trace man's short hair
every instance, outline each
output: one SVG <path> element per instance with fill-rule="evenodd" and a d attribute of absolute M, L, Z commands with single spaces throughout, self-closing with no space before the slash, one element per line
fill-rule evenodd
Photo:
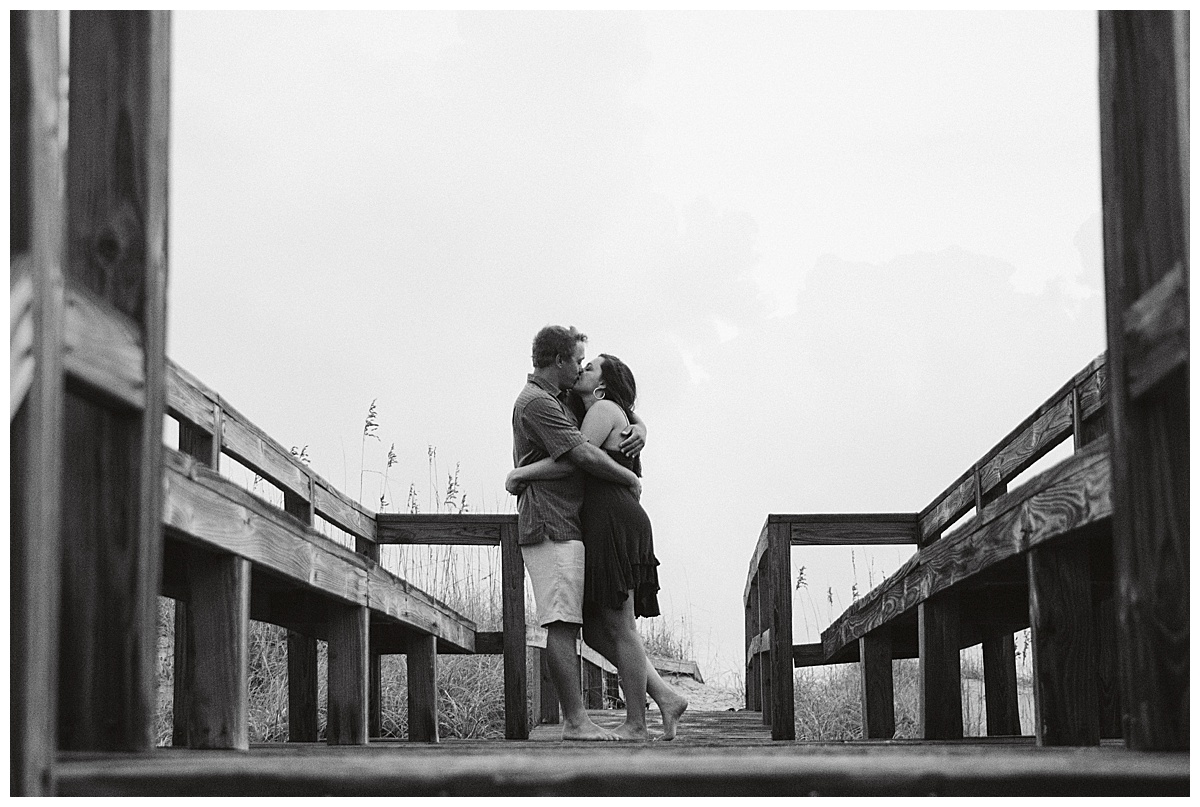
<path fill-rule="evenodd" d="M 542 328 L 534 338 L 532 348 L 532 359 L 534 368 L 538 369 L 550 366 L 561 356 L 568 360 L 572 359 L 574 354 L 577 343 L 587 343 L 587 336 L 579 331 L 573 326 L 566 327 L 550 325 Z"/>

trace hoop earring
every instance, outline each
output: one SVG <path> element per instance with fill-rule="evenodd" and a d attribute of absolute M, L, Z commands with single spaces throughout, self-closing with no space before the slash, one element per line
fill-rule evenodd
<path fill-rule="evenodd" d="M 597 388 L 593 393 L 594 398 L 598 400 L 605 400 L 605 388 Z"/>

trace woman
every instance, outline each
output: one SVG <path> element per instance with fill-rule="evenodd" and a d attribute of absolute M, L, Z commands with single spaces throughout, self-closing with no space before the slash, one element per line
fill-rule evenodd
<path fill-rule="evenodd" d="M 636 626 L 635 617 L 659 616 L 657 562 L 654 556 L 650 521 L 633 490 L 625 485 L 588 476 L 581 518 L 585 548 L 584 641 L 617 665 L 626 702 L 626 722 L 615 731 L 622 739 L 649 740 L 645 714 L 645 697 L 648 692 L 659 706 L 663 721 L 663 740 L 671 740 L 688 702 L 666 684 L 650 662 Z M 580 429 L 588 441 L 606 450 L 614 460 L 641 476 L 640 460 L 628 458 L 618 450 L 622 431 L 629 426 L 637 389 L 631 370 L 615 356 L 602 354 L 587 364 L 573 388 L 585 411 Z M 558 478 L 574 471 L 570 462 L 546 459 L 511 471 L 505 486 L 518 489 L 531 481 Z"/>

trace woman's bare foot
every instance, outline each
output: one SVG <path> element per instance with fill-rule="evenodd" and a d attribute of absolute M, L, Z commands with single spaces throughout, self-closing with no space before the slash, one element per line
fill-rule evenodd
<path fill-rule="evenodd" d="M 671 740 L 675 738 L 677 725 L 681 717 L 687 708 L 688 702 L 685 697 L 673 692 L 661 701 L 657 701 L 662 716 L 663 730 L 662 740 Z"/>
<path fill-rule="evenodd" d="M 562 740 L 581 741 L 615 741 L 622 739 L 614 732 L 598 725 L 590 720 L 576 724 L 564 723 L 562 735 Z"/>
<path fill-rule="evenodd" d="M 627 722 L 613 730 L 621 741 L 630 741 L 645 742 L 657 738 L 651 734 L 645 725 L 637 727 Z"/>

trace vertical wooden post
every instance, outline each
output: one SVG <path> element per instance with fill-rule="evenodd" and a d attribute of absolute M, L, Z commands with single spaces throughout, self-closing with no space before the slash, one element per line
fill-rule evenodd
<path fill-rule="evenodd" d="M 329 607 L 328 631 L 327 740 L 328 745 L 364 745 L 368 743 L 367 728 L 369 629 L 369 611 L 366 606 L 350 605 L 338 605 Z"/>
<path fill-rule="evenodd" d="M 289 707 L 288 714 L 290 742 L 316 742 L 319 736 L 318 713 L 319 700 L 318 679 L 318 644 L 314 637 L 289 630 L 287 638 L 288 654 L 288 689 Z"/>
<path fill-rule="evenodd" d="M 1189 748 L 1190 642 L 1189 636 L 1190 528 L 1189 278 L 1190 18 L 1188 11 L 1136 12 L 1101 11 L 1099 16 L 1101 157 L 1109 385 L 1109 429 L 1111 452 L 1115 574 L 1127 745 L 1139 750 L 1185 750 Z"/>
<path fill-rule="evenodd" d="M 895 735 L 894 690 L 892 670 L 892 640 L 886 629 L 869 633 L 859 639 L 863 733 L 864 739 L 890 739 Z"/>
<path fill-rule="evenodd" d="M 374 650 L 370 650 L 368 658 L 368 736 L 380 737 L 382 728 L 382 677 L 381 654 Z M 367 557 L 376 563 L 380 562 L 380 546 L 375 542 L 356 537 L 356 552 Z M 310 476 L 309 481 L 310 503 L 308 508 L 312 509 L 312 481 Z"/>
<path fill-rule="evenodd" d="M 176 600 L 174 620 L 174 676 L 172 746 L 182 747 L 188 745 L 188 723 L 190 708 L 189 683 L 195 675 L 188 667 L 196 660 L 187 651 L 187 636 L 192 629 L 189 625 L 189 607 L 187 602 Z M 179 451 L 218 471 L 221 446 L 221 430 L 222 416 L 220 404 L 214 403 L 214 429 L 212 433 L 187 422 L 179 422 L 178 439 Z"/>
<path fill-rule="evenodd" d="M 604 686 L 602 669 L 597 665 L 584 658 L 583 665 L 584 687 L 584 703 L 586 709 L 602 709 Z"/>
<path fill-rule="evenodd" d="M 751 580 L 745 603 L 745 637 L 746 651 L 745 674 L 745 694 L 747 710 L 762 711 L 761 687 L 759 677 L 759 656 L 757 652 L 751 653 L 751 647 L 762 630 L 759 619 L 758 584 L 757 570 Z"/>
<path fill-rule="evenodd" d="M 10 84 L 11 88 L 10 181 L 10 304 L 23 294 L 28 302 L 16 322 L 10 322 L 10 530 L 10 688 L 11 796 L 53 795 L 56 736 L 60 580 L 61 476 L 63 453 L 63 304 L 65 241 L 62 188 L 64 168 L 59 149 L 58 87 L 60 78 L 58 12 L 10 11 Z"/>
<path fill-rule="evenodd" d="M 771 605 L 770 634 L 770 659 L 772 683 L 772 740 L 795 740 L 795 733 L 792 632 L 792 595 L 790 566 L 791 552 L 791 532 L 788 524 L 769 524 L 767 553 L 769 573 L 768 584 Z"/>
<path fill-rule="evenodd" d="M 925 739 L 959 739 L 963 737 L 960 658 L 959 653 L 960 616 L 958 595 L 951 590 L 934 596 L 918 605 L 918 631 L 919 635 L 921 735 Z"/>
<path fill-rule="evenodd" d="M 535 668 L 540 679 L 540 722 L 545 724 L 558 725 L 561 720 L 560 702 L 550 673 L 548 661 L 545 651 L 541 648 L 537 648 L 538 666 Z"/>
<path fill-rule="evenodd" d="M 1099 732 L 1097 677 L 1095 666 L 1095 640 L 1091 608 L 1090 566 L 1087 546 L 1080 542 L 1049 547 L 1036 547 L 1028 553 L 1031 634 L 1034 673 L 1035 731 L 1038 745 L 1099 745 Z"/>
<path fill-rule="evenodd" d="M 162 424 L 165 411 L 165 343 L 169 14 L 165 12 L 72 12 L 70 30 L 69 130 L 67 163 L 68 281 L 108 322 L 137 334 L 144 380 L 134 398 L 122 397 L 100 365 L 90 363 L 85 345 L 66 356 L 72 373 L 67 389 L 65 430 L 72 461 L 64 466 L 64 506 L 73 516 L 63 520 L 63 573 L 59 692 L 59 745 L 65 749 L 145 750 L 153 747 L 156 700 L 157 605 L 162 551 Z"/>
<path fill-rule="evenodd" d="M 408 732 L 410 741 L 439 742 L 437 699 L 437 663 L 436 640 L 435 636 L 415 634 L 407 639 Z"/>
<path fill-rule="evenodd" d="M 1015 640 L 1012 632 L 985 638 L 982 643 L 987 731 L 988 736 L 1015 736 L 1021 734 L 1019 715 Z"/>
<path fill-rule="evenodd" d="M 761 646 L 756 660 L 759 674 L 757 682 L 761 701 L 762 720 L 764 725 L 770 726 L 774 710 L 773 705 L 772 671 L 770 646 Z M 771 610 L 771 589 L 768 582 L 769 556 L 765 552 L 761 560 L 757 578 L 758 592 L 757 606 L 759 614 L 759 626 L 764 632 L 769 631 Z"/>
<path fill-rule="evenodd" d="M 501 527 L 502 602 L 506 739 L 527 739 L 529 735 L 529 721 L 526 686 L 524 571 L 515 523 L 505 521 Z"/>
<path fill-rule="evenodd" d="M 184 672 L 188 697 L 187 746 L 194 748 L 247 750 L 249 746 L 248 722 L 249 618 L 251 569 L 249 560 L 235 556 L 218 556 L 196 551 L 190 555 L 187 570 L 190 611 L 185 625 L 187 662 Z"/>

